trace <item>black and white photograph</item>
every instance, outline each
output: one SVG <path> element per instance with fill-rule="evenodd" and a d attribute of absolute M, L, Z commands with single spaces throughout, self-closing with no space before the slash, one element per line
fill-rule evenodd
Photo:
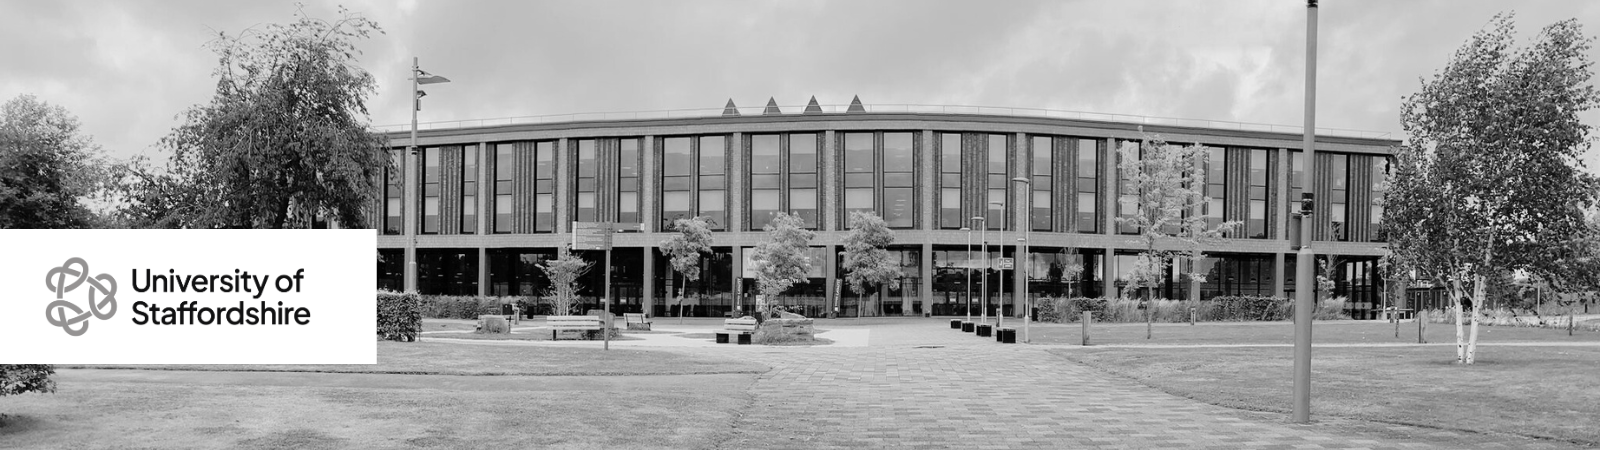
<path fill-rule="evenodd" d="M 1600 449 L 1600 133 L 1600 2 L 1459 0 L 988 1 L 566 0 L 0 0 L 0 449 Z"/>

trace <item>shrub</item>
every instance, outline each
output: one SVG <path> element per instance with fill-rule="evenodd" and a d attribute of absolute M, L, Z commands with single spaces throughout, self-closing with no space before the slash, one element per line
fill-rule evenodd
<path fill-rule="evenodd" d="M 377 307 L 378 311 L 377 334 L 380 339 L 407 342 L 416 341 L 422 328 L 420 307 L 421 302 L 415 293 L 399 293 L 387 291 L 378 291 L 377 296 Z"/>
<path fill-rule="evenodd" d="M 1277 297 L 1245 296 L 1219 296 L 1203 302 L 1204 307 L 1197 307 L 1197 320 L 1208 321 L 1274 321 L 1287 320 L 1292 317 L 1292 299 Z"/>
<path fill-rule="evenodd" d="M 501 314 L 501 304 L 521 303 L 521 297 L 490 297 L 468 296 L 421 296 L 423 317 L 431 318 L 476 320 L 480 315 L 495 314 Z"/>
<path fill-rule="evenodd" d="M 55 393 L 55 384 L 51 377 L 54 373 L 53 365 L 33 364 L 16 365 L 0 364 L 0 396 L 13 395 L 32 392 L 43 393 Z"/>

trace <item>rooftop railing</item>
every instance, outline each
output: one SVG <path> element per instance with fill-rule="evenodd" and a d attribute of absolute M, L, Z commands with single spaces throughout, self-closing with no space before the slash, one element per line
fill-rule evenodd
<path fill-rule="evenodd" d="M 1297 134 L 1302 133 L 1303 126 L 1204 119 L 1194 119 L 1032 108 L 942 105 L 898 104 L 862 104 L 866 113 L 896 113 L 978 115 L 1055 118 L 1153 125 L 1179 126 L 1218 129 Z M 418 130 L 431 130 L 530 124 L 543 124 L 576 122 L 700 118 L 720 117 L 725 115 L 726 108 L 686 109 L 618 112 L 577 113 L 481 119 L 423 122 L 418 123 Z M 1388 139 L 1392 133 L 1378 131 L 1317 127 L 1316 134 L 1372 139 Z M 822 112 L 813 114 L 845 114 L 851 105 L 819 105 Z M 410 132 L 410 124 L 373 126 L 377 132 Z M 741 116 L 762 116 L 766 107 L 736 107 Z M 802 106 L 779 106 L 782 115 L 802 115 L 806 107 Z"/>

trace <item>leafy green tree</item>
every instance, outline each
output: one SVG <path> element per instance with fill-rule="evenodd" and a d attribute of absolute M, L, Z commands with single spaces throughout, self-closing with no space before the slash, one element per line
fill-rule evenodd
<path fill-rule="evenodd" d="M 54 373 L 53 365 L 31 364 L 26 365 L 6 364 L 0 364 L 0 397 L 33 392 L 38 393 L 54 393 L 56 389 L 55 382 L 50 378 Z M 0 425 L 4 425 L 5 414 L 0 414 Z"/>
<path fill-rule="evenodd" d="M 81 134 L 78 119 L 60 106 L 48 104 L 30 95 L 21 95 L 4 103 L 0 108 L 0 228 L 31 228 L 40 229 L 85 228 L 93 225 L 93 215 L 84 202 L 98 191 L 98 183 L 103 177 L 105 164 L 100 150 L 88 136 Z"/>
<path fill-rule="evenodd" d="M 309 226 L 315 216 L 334 219 L 345 228 L 368 227 L 366 215 L 377 193 L 381 171 L 389 162 L 386 139 L 368 128 L 366 98 L 375 92 L 375 79 L 358 65 L 355 42 L 381 31 L 375 22 L 341 9 L 341 18 L 330 22 L 297 13 L 298 20 L 288 25 L 272 24 L 262 32 L 248 31 L 235 36 L 223 32 L 209 45 L 219 58 L 217 89 L 209 103 L 192 107 L 182 115 L 184 122 L 160 142 L 171 154 L 164 171 L 134 165 L 129 167 L 127 195 L 129 222 L 145 226 L 208 228 L 292 228 Z"/>
<path fill-rule="evenodd" d="M 1135 215 L 1116 218 L 1117 224 L 1138 227 L 1140 241 L 1146 247 L 1136 260 L 1128 278 L 1125 291 L 1143 290 L 1146 304 L 1147 339 L 1152 338 L 1154 305 L 1152 301 L 1153 291 L 1159 288 L 1173 258 L 1181 258 L 1192 263 L 1205 258 L 1200 246 L 1219 243 L 1226 234 L 1234 231 L 1239 225 L 1238 221 L 1225 222 L 1213 227 L 1208 224 L 1204 210 L 1211 200 L 1202 190 L 1206 183 L 1204 165 L 1210 153 L 1205 147 L 1194 145 L 1186 147 L 1168 144 L 1156 136 L 1149 136 L 1140 144 L 1126 142 L 1119 150 L 1118 168 L 1127 180 L 1128 195 L 1135 196 Z M 1192 272 L 1188 275 L 1195 280 L 1202 280 L 1205 275 Z"/>
<path fill-rule="evenodd" d="M 562 248 L 557 258 L 540 262 L 537 266 L 548 278 L 549 284 L 545 295 L 551 299 L 552 307 L 552 315 L 575 315 L 581 313 L 577 300 L 580 287 L 579 279 L 590 271 L 595 264 L 580 257 Z"/>
<path fill-rule="evenodd" d="M 809 243 L 816 236 L 814 232 L 804 229 L 803 220 L 798 216 L 780 212 L 763 228 L 768 234 L 769 240 L 757 244 L 752 253 L 752 258 L 758 289 L 770 305 L 775 303 L 776 298 L 795 284 L 806 282 L 813 263 L 809 256 Z"/>
<path fill-rule="evenodd" d="M 660 244 L 661 251 L 670 258 L 670 264 L 682 277 L 684 281 L 678 284 L 678 310 L 681 324 L 683 315 L 683 301 L 688 284 L 699 279 L 701 271 L 701 253 L 711 253 L 711 246 L 714 242 L 709 225 L 703 217 L 674 219 L 672 223 L 672 230 L 676 232 Z"/>
<path fill-rule="evenodd" d="M 851 211 L 849 221 L 849 231 L 844 240 L 844 250 L 842 268 L 846 273 L 846 280 L 852 291 L 862 296 L 875 294 L 879 288 L 898 279 L 901 275 L 898 261 L 893 260 L 886 247 L 894 242 L 893 233 L 882 219 L 871 211 Z M 858 318 L 862 309 L 858 306 Z M 881 301 L 879 305 L 881 316 Z"/>
<path fill-rule="evenodd" d="M 1582 170 L 1581 156 L 1590 148 L 1589 126 L 1580 120 L 1580 114 L 1600 104 L 1600 93 L 1590 83 L 1592 62 L 1587 58 L 1593 39 L 1583 37 L 1577 20 L 1565 20 L 1543 28 L 1530 47 L 1514 48 L 1512 15 L 1500 15 L 1459 49 L 1446 65 L 1403 102 L 1401 120 L 1409 139 L 1397 153 L 1398 171 L 1394 188 L 1386 193 L 1384 219 L 1393 250 L 1439 285 L 1447 286 L 1455 305 L 1458 363 L 1472 364 L 1475 358 L 1478 308 L 1486 299 L 1487 279 L 1510 270 L 1541 274 L 1556 272 L 1562 245 L 1586 229 L 1582 210 L 1594 204 L 1598 179 Z M 1465 336 L 1463 312 L 1467 298 L 1472 299 L 1470 337 Z"/>

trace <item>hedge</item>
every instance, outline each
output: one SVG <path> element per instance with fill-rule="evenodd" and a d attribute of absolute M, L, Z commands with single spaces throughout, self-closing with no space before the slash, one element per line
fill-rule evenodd
<path fill-rule="evenodd" d="M 399 293 L 387 291 L 378 291 L 377 296 L 377 307 L 378 313 L 377 334 L 380 339 L 407 342 L 413 342 L 417 340 L 422 328 L 421 301 L 415 293 Z"/>
<path fill-rule="evenodd" d="M 1149 306 L 1139 299 L 1113 298 L 1076 298 L 1043 298 L 1038 303 L 1040 320 L 1044 322 L 1066 323 L 1080 321 L 1082 311 L 1094 312 L 1094 320 L 1100 322 L 1145 322 L 1145 308 L 1154 308 L 1153 322 L 1181 323 L 1189 321 L 1189 302 L 1182 300 L 1156 299 Z M 1267 297 L 1239 296 L 1225 296 L 1195 303 L 1195 320 L 1204 321 L 1265 321 L 1288 320 L 1291 310 L 1290 299 Z"/>

